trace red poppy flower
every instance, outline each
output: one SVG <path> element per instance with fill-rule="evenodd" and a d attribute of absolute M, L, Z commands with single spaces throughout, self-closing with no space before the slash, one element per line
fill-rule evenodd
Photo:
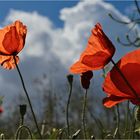
<path fill-rule="evenodd" d="M 25 41 L 27 30 L 25 25 L 23 25 L 23 23 L 19 21 L 15 21 L 14 23 L 7 26 L 2 29 L 0 29 L 0 63 L 3 67 L 7 69 L 11 69 L 15 68 L 15 64 L 13 56 L 15 56 L 16 62 L 17 64 L 19 61 L 19 57 L 16 55 L 23 49 L 25 42 Z"/>
<path fill-rule="evenodd" d="M 98 22 L 95 26 L 95 28 L 93 28 L 91 32 L 92 32 L 91 36 L 89 37 L 87 46 L 83 53 L 81 55 L 79 60 L 71 66 L 70 71 L 72 73 L 78 74 L 81 73 L 92 70 L 97 70 L 102 68 L 109 62 L 113 55 L 115 51 L 115 48 L 112 43 L 105 34 L 102 29 L 101 25 Z"/>
<path fill-rule="evenodd" d="M 104 82 L 103 87 L 103 89 L 107 94 L 108 95 L 103 101 L 104 106 L 109 107 L 111 107 L 117 104 L 126 100 L 130 100 L 133 104 L 140 105 L 140 49 L 138 49 L 127 54 L 118 61 L 117 66 L 121 71 L 131 86 L 133 88 L 134 92 L 132 90 L 124 80 L 115 67 L 115 65 L 112 69 L 107 75 Z"/>
<path fill-rule="evenodd" d="M 3 113 L 3 109 L 0 105 L 0 114 Z"/>

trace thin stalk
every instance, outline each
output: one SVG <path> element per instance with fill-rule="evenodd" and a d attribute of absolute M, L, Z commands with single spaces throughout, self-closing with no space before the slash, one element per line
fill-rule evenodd
<path fill-rule="evenodd" d="M 136 105 L 133 109 L 132 114 L 133 115 L 132 122 L 132 139 L 135 139 L 135 130 L 136 124 L 135 111 L 137 106 Z"/>
<path fill-rule="evenodd" d="M 70 87 L 69 94 L 67 102 L 66 111 L 66 116 L 67 128 L 68 138 L 72 137 L 71 136 L 70 133 L 70 129 L 69 125 L 70 127 L 69 122 L 69 106 L 72 92 L 72 84 L 71 82 Z"/>
<path fill-rule="evenodd" d="M 116 69 L 119 73 L 127 85 L 133 93 L 138 100 L 140 100 L 137 93 L 133 87 L 131 85 L 127 79 L 119 68 L 113 60 L 111 58 L 111 61 L 115 67 Z"/>
<path fill-rule="evenodd" d="M 88 92 L 87 88 L 84 96 L 83 108 L 82 117 L 83 130 L 84 138 L 85 139 L 87 139 L 86 128 L 86 123 L 85 116 L 86 112 L 87 100 L 87 90 Z"/>
<path fill-rule="evenodd" d="M 24 117 L 22 115 L 21 118 L 20 126 L 23 126 L 24 124 Z M 19 133 L 20 138 L 22 138 L 22 133 L 23 135 L 22 131 L 22 129 Z"/>
<path fill-rule="evenodd" d="M 22 85 L 25 93 L 30 107 L 34 121 L 39 135 L 41 139 L 42 139 L 42 138 L 38 124 L 36 118 L 35 114 L 33 110 L 33 109 L 30 98 L 26 89 L 22 75 L 18 66 L 16 62 L 16 60 L 15 56 L 13 56 L 16 67 L 18 73 L 21 80 Z"/>
<path fill-rule="evenodd" d="M 120 131 L 119 133 L 120 129 L 120 115 L 119 108 L 119 104 L 117 104 L 116 109 L 117 123 L 116 128 L 114 134 L 114 138 L 115 138 L 117 134 L 118 137 L 116 138 L 120 138 Z"/>
<path fill-rule="evenodd" d="M 126 112 L 125 123 L 125 127 L 124 134 L 126 137 L 128 126 L 128 121 L 129 109 L 129 101 L 127 101 Z"/>

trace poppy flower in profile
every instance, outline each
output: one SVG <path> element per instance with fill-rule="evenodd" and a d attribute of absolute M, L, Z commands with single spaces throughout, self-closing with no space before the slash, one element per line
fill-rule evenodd
<path fill-rule="evenodd" d="M 111 59 L 115 52 L 115 48 L 112 43 L 109 39 L 105 34 L 102 29 L 101 25 L 98 22 L 93 29 L 92 28 L 91 34 L 88 40 L 87 46 L 83 53 L 81 55 L 79 60 L 71 66 L 70 71 L 72 73 L 76 74 L 83 73 L 87 71 L 102 69 Z"/>
<path fill-rule="evenodd" d="M 118 71 L 115 66 L 112 69 L 107 75 L 103 84 L 103 91 L 106 92 L 107 96 L 103 101 L 104 106 L 108 107 L 109 108 L 117 104 L 126 100 L 130 100 L 133 104 L 138 105 L 140 105 L 140 49 L 138 49 L 127 54 L 120 59 L 116 65 L 121 71 L 129 83 L 130 85 L 129 87 L 128 85 L 122 77 Z M 130 87 L 131 85 L 131 89 Z"/>
<path fill-rule="evenodd" d="M 7 69 L 11 69 L 15 68 L 15 62 L 13 56 L 14 56 L 17 64 L 19 61 L 19 57 L 16 55 L 23 49 L 25 42 L 25 41 L 27 30 L 26 26 L 20 21 L 15 21 L 15 22 L 7 26 L 2 29 L 0 29 L 0 63 L 3 67 Z"/>

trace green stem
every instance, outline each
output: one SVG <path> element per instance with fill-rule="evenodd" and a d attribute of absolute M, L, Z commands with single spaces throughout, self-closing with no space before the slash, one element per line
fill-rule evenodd
<path fill-rule="evenodd" d="M 124 134 L 126 137 L 128 126 L 128 121 L 129 109 L 129 101 L 127 101 L 126 114 L 125 127 Z"/>
<path fill-rule="evenodd" d="M 135 97 L 139 100 L 140 100 L 140 98 L 139 98 L 137 93 L 133 87 L 131 85 L 127 79 L 119 68 L 113 60 L 111 58 L 111 62 L 112 62 L 116 69 L 119 73 L 127 85 L 133 93 Z"/>
<path fill-rule="evenodd" d="M 13 56 L 16 67 L 18 73 L 21 80 L 22 85 L 25 93 L 30 107 L 33 117 L 37 130 L 40 137 L 42 140 L 42 138 L 38 124 L 36 118 L 35 114 L 33 110 L 32 104 L 31 103 L 30 98 L 26 89 L 22 75 L 18 66 L 16 62 L 16 60 L 15 56 Z"/>
<path fill-rule="evenodd" d="M 132 114 L 133 115 L 132 122 L 132 139 L 135 139 L 135 131 L 136 123 L 135 112 L 137 107 L 136 105 L 133 109 Z"/>
<path fill-rule="evenodd" d="M 117 136 L 118 140 L 120 137 L 120 131 L 119 133 L 120 129 L 120 115 L 119 108 L 119 104 L 117 104 L 116 109 L 117 123 L 116 128 L 114 134 L 114 138 L 115 138 L 117 134 L 118 138 Z"/>
<path fill-rule="evenodd" d="M 70 133 L 70 129 L 69 125 L 70 127 L 69 122 L 69 106 L 72 92 L 72 84 L 70 84 L 69 96 L 68 97 L 66 109 L 66 116 L 67 128 L 68 138 L 72 137 L 71 136 Z"/>
<path fill-rule="evenodd" d="M 86 123 L 85 116 L 86 112 L 87 100 L 87 90 L 88 92 L 87 88 L 84 96 L 83 108 L 82 117 L 83 130 L 84 138 L 85 139 L 87 139 L 86 130 Z"/>
<path fill-rule="evenodd" d="M 2 132 L 0 136 L 1 140 L 5 140 L 5 136 Z"/>
<path fill-rule="evenodd" d="M 24 125 L 20 126 L 17 130 L 17 131 L 15 135 L 16 140 L 19 139 L 20 131 L 21 133 L 22 129 L 26 129 L 29 134 L 31 139 L 33 139 L 32 136 L 31 130 L 27 127 L 27 126 Z"/>

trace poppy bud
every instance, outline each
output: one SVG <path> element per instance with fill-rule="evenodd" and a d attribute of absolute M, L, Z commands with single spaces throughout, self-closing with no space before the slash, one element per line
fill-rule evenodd
<path fill-rule="evenodd" d="M 20 113 L 23 118 L 26 112 L 26 107 L 28 107 L 24 104 L 19 106 L 20 108 Z"/>
<path fill-rule="evenodd" d="M 0 114 L 4 112 L 2 111 L 4 111 L 2 107 L 0 107 Z"/>
<path fill-rule="evenodd" d="M 90 84 L 90 81 L 93 76 L 93 75 L 92 71 L 88 71 L 81 74 L 81 82 L 82 86 L 84 89 L 88 89 Z"/>
<path fill-rule="evenodd" d="M 70 85 L 72 85 L 73 81 L 73 76 L 74 75 L 71 74 L 67 75 L 67 79 Z"/>

